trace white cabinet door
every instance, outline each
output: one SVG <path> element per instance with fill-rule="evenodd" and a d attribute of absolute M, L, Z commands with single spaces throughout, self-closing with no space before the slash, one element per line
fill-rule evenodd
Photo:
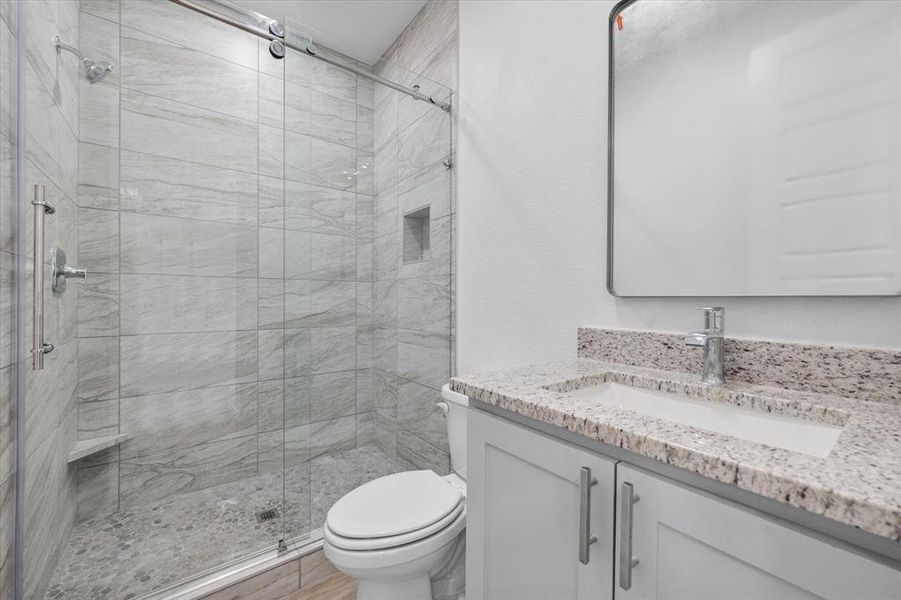
<path fill-rule="evenodd" d="M 613 554 L 613 507 L 615 476 L 615 462 L 477 410 L 470 410 L 468 426 L 467 571 L 467 600 L 597 600 L 612 598 Z M 580 561 L 580 533 L 598 538 L 590 546 L 586 564 Z M 582 483 L 582 468 L 590 469 L 591 478 L 597 480 L 586 503 Z M 590 519 L 588 530 L 580 520 L 580 508 L 587 508 Z"/>
<path fill-rule="evenodd" d="M 616 568 L 615 596 L 621 600 L 642 598 L 709 600 L 835 599 L 852 600 L 901 598 L 901 572 L 826 541 L 801 532 L 743 507 L 621 463 L 617 469 L 618 491 L 616 515 Z M 631 573 L 631 588 L 627 590 L 628 568 L 623 562 L 628 541 L 628 484 L 639 500 L 631 505 L 632 556 L 638 560 Z"/>

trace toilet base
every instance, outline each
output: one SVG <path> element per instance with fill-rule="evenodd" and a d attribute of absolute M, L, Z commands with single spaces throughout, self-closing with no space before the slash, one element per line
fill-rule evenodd
<path fill-rule="evenodd" d="M 420 577 L 404 581 L 380 580 L 357 580 L 357 600 L 432 600 L 431 581 L 427 574 Z"/>

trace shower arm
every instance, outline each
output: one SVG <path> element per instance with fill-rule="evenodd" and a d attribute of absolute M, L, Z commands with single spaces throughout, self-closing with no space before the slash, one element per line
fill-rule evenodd
<path fill-rule="evenodd" d="M 55 35 L 53 41 L 58 54 L 61 50 L 65 50 L 72 53 L 77 57 L 84 63 L 86 59 L 80 52 L 77 48 L 68 44 L 62 42 L 59 36 Z"/>

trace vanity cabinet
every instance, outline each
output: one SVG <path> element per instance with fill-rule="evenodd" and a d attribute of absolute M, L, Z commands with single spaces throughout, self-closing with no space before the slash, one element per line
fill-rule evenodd
<path fill-rule="evenodd" d="M 871 559 L 839 542 L 689 486 L 574 445 L 479 410 L 469 410 L 468 439 L 467 600 L 579 599 L 752 600 L 790 599 L 901 600 L 901 570 Z M 580 562 L 580 545 L 586 532 L 598 540 L 591 544 L 587 564 Z M 590 469 L 594 483 L 585 499 L 582 468 Z M 586 531 L 579 513 L 586 507 L 591 520 Z"/>
<path fill-rule="evenodd" d="M 592 452 L 570 445 L 476 410 L 470 410 L 468 426 L 467 568 L 467 600 L 596 600 L 612 598 L 615 462 Z M 587 554 L 579 555 L 591 538 L 597 539 L 587 547 Z"/>
<path fill-rule="evenodd" d="M 736 504 L 619 462 L 617 466 L 616 581 L 614 592 L 617 599 L 721 599 L 726 598 L 806 600 L 817 598 L 849 600 L 901 598 L 901 572 L 883 565 L 814 535 Z M 627 555 L 631 524 L 631 558 Z M 637 563 L 630 567 L 628 558 Z M 629 502 L 630 495 L 638 501 Z"/>

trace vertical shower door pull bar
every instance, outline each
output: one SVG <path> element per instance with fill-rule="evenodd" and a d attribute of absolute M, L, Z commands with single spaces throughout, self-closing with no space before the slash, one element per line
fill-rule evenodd
<path fill-rule="evenodd" d="M 633 549 L 632 544 L 633 522 L 633 505 L 641 499 L 634 492 L 633 484 L 624 481 L 620 487 L 620 541 L 619 568 L 619 584 L 622 589 L 627 591 L 631 589 L 632 583 L 632 569 L 639 563 L 638 559 L 632 556 Z"/>
<path fill-rule="evenodd" d="M 44 297 L 43 293 L 44 277 L 44 216 L 55 214 L 55 208 L 45 198 L 45 186 L 35 183 L 33 190 L 34 219 L 33 284 L 33 321 L 32 366 L 33 370 L 42 370 L 44 366 L 44 356 L 53 351 L 54 345 L 44 342 Z"/>
<path fill-rule="evenodd" d="M 590 558 L 590 545 L 598 541 L 596 537 L 591 535 L 590 529 L 591 493 L 591 488 L 598 483 L 598 480 L 592 477 L 592 473 L 590 467 L 582 467 L 580 474 L 580 513 L 579 536 L 579 562 L 584 565 L 589 564 Z"/>

